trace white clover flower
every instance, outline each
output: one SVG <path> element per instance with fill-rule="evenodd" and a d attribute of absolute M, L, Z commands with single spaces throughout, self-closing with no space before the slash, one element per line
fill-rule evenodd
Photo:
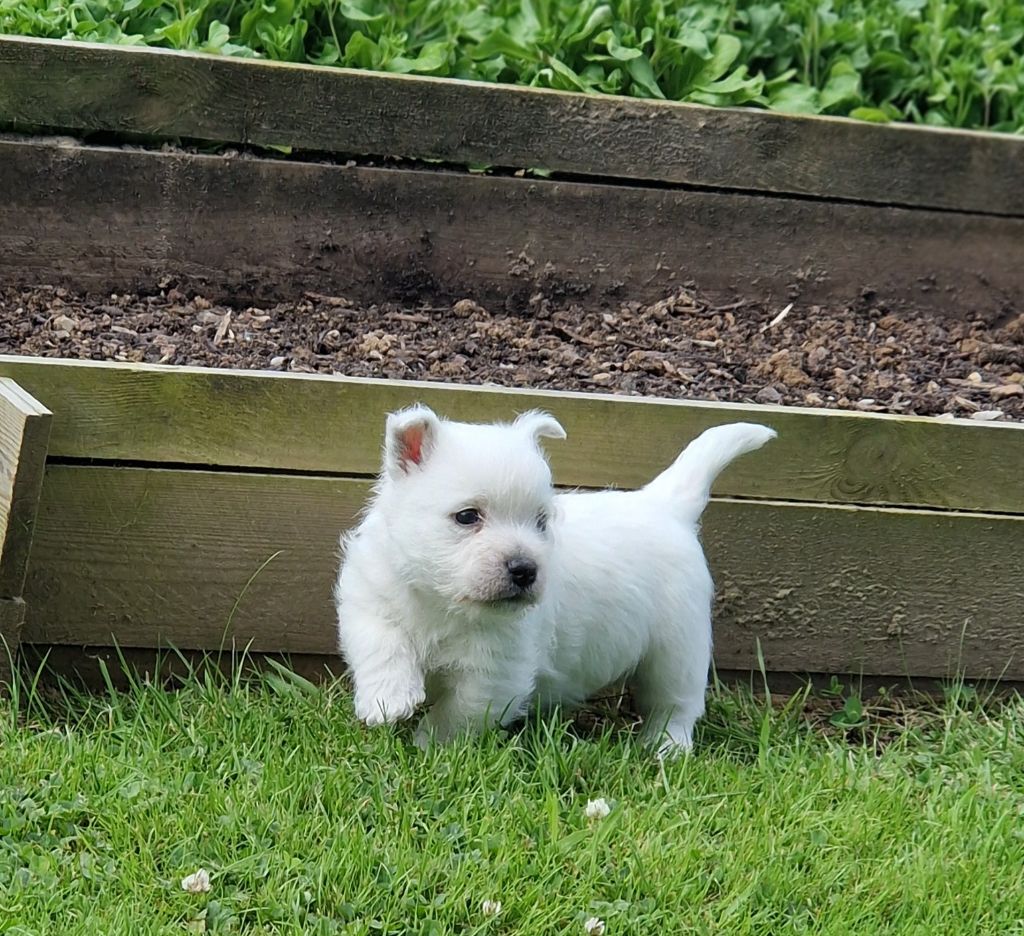
<path fill-rule="evenodd" d="M 194 894 L 209 892 L 211 889 L 211 884 L 209 874 L 204 868 L 199 868 L 195 873 L 185 876 L 181 881 L 181 886 L 184 891 Z"/>
<path fill-rule="evenodd" d="M 602 919 L 595 917 L 590 917 L 583 924 L 585 933 L 589 936 L 602 936 L 605 932 L 605 923 Z"/>
<path fill-rule="evenodd" d="M 584 816 L 589 820 L 601 820 L 607 817 L 611 813 L 611 808 L 604 798 L 597 799 L 588 801 L 584 809 Z"/>
<path fill-rule="evenodd" d="M 502 909 L 502 905 L 501 901 L 484 900 L 481 907 L 483 915 L 489 917 L 494 917 L 500 914 Z"/>

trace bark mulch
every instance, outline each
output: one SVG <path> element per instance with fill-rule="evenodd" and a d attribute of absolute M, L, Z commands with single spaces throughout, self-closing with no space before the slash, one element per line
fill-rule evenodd
<path fill-rule="evenodd" d="M 865 302 L 861 307 L 769 306 L 747 303 L 716 305 L 685 288 L 653 304 L 627 303 L 600 313 L 537 296 L 517 313 L 486 309 L 469 298 L 441 307 L 351 303 L 343 297 L 307 294 L 297 301 L 239 310 L 170 288 L 148 295 L 112 295 L 97 301 L 54 287 L 31 289 L 0 288 L 0 351 L 51 357 L 276 370 L 646 395 L 672 398 L 774 403 L 925 415 L 947 414 L 978 419 L 1024 420 L 1024 314 L 1008 315 L 1000 324 L 891 313 Z"/>

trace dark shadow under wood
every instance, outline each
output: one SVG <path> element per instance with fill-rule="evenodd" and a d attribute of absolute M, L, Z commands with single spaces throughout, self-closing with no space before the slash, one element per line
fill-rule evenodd
<path fill-rule="evenodd" d="M 226 676 L 240 671 L 244 676 L 252 676 L 272 668 L 271 660 L 284 665 L 293 672 L 315 684 L 344 678 L 345 666 L 341 657 L 321 654 L 205 653 L 197 651 L 158 651 L 150 649 L 23 644 L 20 662 L 21 673 L 30 680 L 39 675 L 40 686 L 51 688 L 63 682 L 88 691 L 102 692 L 108 689 L 107 675 L 115 689 L 127 690 L 133 682 L 158 683 L 169 689 L 177 688 L 192 674 L 201 674 L 212 665 Z M 746 687 L 759 696 L 767 688 L 774 694 L 787 695 L 804 691 L 809 684 L 815 694 L 842 684 L 846 693 L 866 697 L 876 695 L 880 690 L 905 697 L 916 692 L 937 696 L 947 691 L 953 681 L 932 678 L 884 677 L 859 674 L 830 674 L 799 672 L 776 672 L 765 674 L 756 671 L 719 669 L 714 676 L 725 687 Z M 989 692 L 1004 694 L 1024 691 L 1024 681 L 965 680 L 962 684 L 978 688 L 982 697 Z"/>

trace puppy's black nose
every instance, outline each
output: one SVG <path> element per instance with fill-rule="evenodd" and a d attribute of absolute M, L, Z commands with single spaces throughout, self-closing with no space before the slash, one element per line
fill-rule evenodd
<path fill-rule="evenodd" d="M 519 556 L 507 561 L 506 565 L 512 582 L 520 589 L 528 589 L 537 579 L 537 564 L 530 560 Z"/>

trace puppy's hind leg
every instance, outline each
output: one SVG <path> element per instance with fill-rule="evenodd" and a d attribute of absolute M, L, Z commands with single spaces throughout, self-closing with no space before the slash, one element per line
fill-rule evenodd
<path fill-rule="evenodd" d="M 635 698 L 644 720 L 644 737 L 658 748 L 659 754 L 668 756 L 685 752 L 692 747 L 694 726 L 704 712 L 706 688 L 711 657 L 710 637 L 700 646 L 685 646 L 678 644 L 654 646 L 636 669 L 632 682 Z"/>

